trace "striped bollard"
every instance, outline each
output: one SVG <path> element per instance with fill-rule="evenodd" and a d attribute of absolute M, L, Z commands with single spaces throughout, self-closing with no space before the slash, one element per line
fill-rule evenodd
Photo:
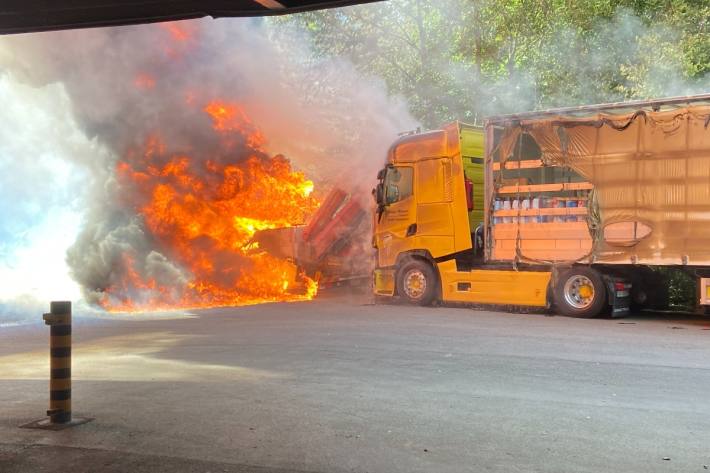
<path fill-rule="evenodd" d="M 50 424 L 65 424 L 71 422 L 72 417 L 71 410 L 71 332 L 72 328 L 71 311 L 71 302 L 65 301 L 53 301 L 50 306 L 50 313 L 42 315 L 45 323 L 50 326 L 50 406 L 47 414 L 50 418 Z"/>
<path fill-rule="evenodd" d="M 71 393 L 72 343 L 72 318 L 71 301 L 53 301 L 50 305 L 50 313 L 43 314 L 44 323 L 50 326 L 50 400 L 47 412 L 48 419 L 43 419 L 21 426 L 25 428 L 33 428 L 53 430 L 59 430 L 76 425 L 85 423 L 93 419 L 72 417 Z"/>

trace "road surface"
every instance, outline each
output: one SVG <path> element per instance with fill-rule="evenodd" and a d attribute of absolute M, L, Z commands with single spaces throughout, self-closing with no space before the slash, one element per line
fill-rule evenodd
<path fill-rule="evenodd" d="M 30 472 L 353 472 L 706 472 L 710 466 L 710 319 L 645 314 L 620 320 L 581 320 L 537 314 L 513 314 L 457 308 L 425 308 L 372 305 L 367 297 L 340 296 L 309 302 L 207 310 L 174 317 L 142 315 L 103 320 L 80 320 L 75 323 L 74 414 L 94 417 L 93 422 L 60 432 L 20 429 L 20 425 L 42 417 L 47 407 L 47 328 L 40 324 L 0 329 L 0 472 Z"/>

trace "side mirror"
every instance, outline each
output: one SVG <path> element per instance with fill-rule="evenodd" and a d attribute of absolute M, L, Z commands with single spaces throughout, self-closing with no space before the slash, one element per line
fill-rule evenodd
<path fill-rule="evenodd" d="M 379 183 L 373 191 L 373 194 L 375 198 L 376 203 L 379 205 L 383 205 L 384 203 L 384 185 L 383 183 Z"/>
<path fill-rule="evenodd" d="M 386 172 L 386 168 L 382 168 L 384 169 L 380 169 L 377 174 L 377 179 L 379 180 L 383 180 L 385 176 Z"/>

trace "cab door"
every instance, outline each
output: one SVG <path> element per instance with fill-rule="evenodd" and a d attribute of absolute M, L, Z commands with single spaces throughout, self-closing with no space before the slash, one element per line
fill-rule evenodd
<path fill-rule="evenodd" d="M 383 201 L 375 217 L 375 244 L 378 249 L 378 267 L 394 266 L 398 253 L 409 250 L 407 237 L 416 231 L 416 200 L 413 194 L 414 176 L 414 168 L 410 166 L 388 166 L 382 182 L 383 186 Z"/>

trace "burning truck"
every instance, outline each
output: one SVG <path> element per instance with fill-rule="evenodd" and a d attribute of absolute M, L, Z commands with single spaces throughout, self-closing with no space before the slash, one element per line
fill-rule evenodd
<path fill-rule="evenodd" d="M 41 102 L 68 128 L 54 129 L 52 136 L 66 148 L 67 169 L 72 169 L 72 179 L 62 179 L 65 190 L 57 194 L 82 216 L 64 259 L 70 276 L 76 282 L 84 302 L 111 311 L 144 311 L 231 306 L 313 299 L 318 286 L 368 273 L 371 253 L 368 215 L 369 195 L 351 187 L 356 175 L 364 183 L 373 157 L 381 154 L 397 131 L 415 126 L 402 100 L 388 96 L 384 84 L 359 73 L 346 61 L 322 57 L 315 61 L 308 41 L 296 30 L 278 28 L 278 32 L 261 23 L 190 21 L 132 27 L 80 30 L 8 38 L 6 50 L 23 52 L 3 55 L 2 64 L 21 83 L 42 89 Z M 274 240 L 290 242 L 285 248 L 269 243 Z M 330 191 L 335 182 L 345 189 Z"/>
<path fill-rule="evenodd" d="M 99 305 L 110 311 L 136 311 L 190 307 L 197 308 L 308 300 L 316 296 L 318 287 L 353 280 L 368 280 L 375 259 L 362 256 L 372 252 L 370 241 L 369 211 L 360 199 L 362 193 L 335 188 L 323 198 L 314 192 L 315 185 L 283 155 L 271 155 L 265 149 L 266 139 L 239 104 L 220 101 L 212 101 L 194 112 L 212 125 L 204 131 L 214 143 L 208 154 L 197 159 L 191 153 L 171 151 L 163 136 L 154 133 L 139 147 L 128 152 L 116 165 L 116 180 L 122 191 L 120 207 L 134 209 L 140 217 L 129 229 L 150 242 L 123 246 L 111 266 L 115 268 L 106 284 L 99 288 Z"/>
<path fill-rule="evenodd" d="M 95 251 L 107 264 L 107 271 L 101 273 L 95 292 L 98 304 L 110 311 L 131 311 L 165 309 L 180 307 L 214 307 L 278 301 L 308 300 L 315 296 L 318 285 L 289 259 L 280 257 L 280 251 L 267 252 L 252 240 L 257 232 L 268 229 L 288 229 L 302 224 L 320 207 L 320 201 L 314 194 L 314 185 L 302 172 L 294 170 L 285 156 L 266 153 L 264 135 L 251 121 L 239 104 L 212 100 L 204 106 L 195 106 L 193 112 L 210 144 L 205 150 L 200 149 L 173 151 L 165 137 L 155 133 L 139 145 L 131 149 L 116 163 L 115 182 L 121 192 L 117 199 L 117 207 L 132 216 L 120 219 L 126 222 L 109 231 L 101 245 L 89 245 L 89 260 Z M 108 251 L 110 242 L 119 242 L 115 251 Z"/>

